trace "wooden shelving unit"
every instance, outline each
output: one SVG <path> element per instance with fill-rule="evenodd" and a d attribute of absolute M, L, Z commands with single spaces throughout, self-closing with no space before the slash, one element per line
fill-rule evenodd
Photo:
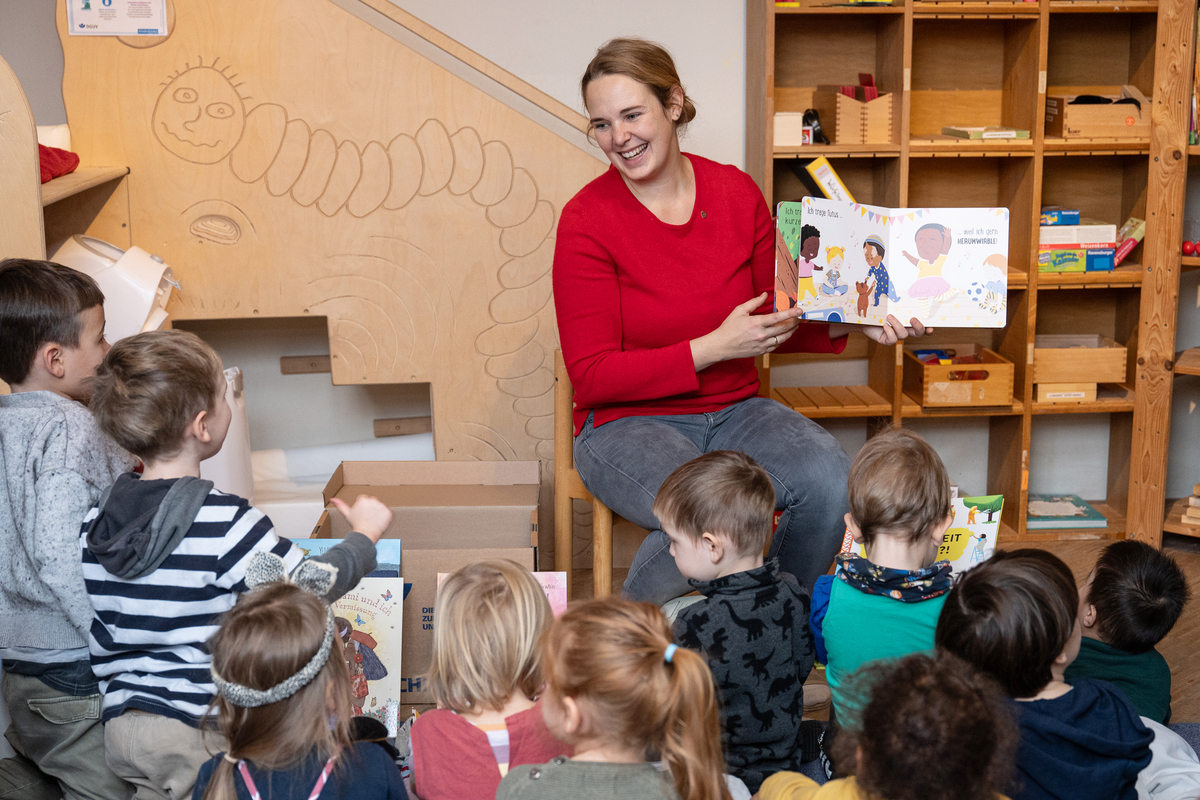
<path fill-rule="evenodd" d="M 843 358 L 867 360 L 867 385 L 778 388 L 770 395 L 812 418 L 883 418 L 898 426 L 912 419 L 979 417 L 988 420 L 987 492 L 1006 494 L 1001 537 L 1022 540 L 1134 536 L 1158 544 L 1163 528 L 1166 437 L 1159 433 L 1169 421 L 1178 279 L 1182 269 L 1200 268 L 1200 256 L 1180 260 L 1178 249 L 1187 155 L 1200 155 L 1200 148 L 1186 146 L 1196 4 L 1182 0 L 1042 0 L 1038 2 L 909 0 L 880 8 L 833 7 L 805 1 L 798 9 L 747 0 L 747 167 L 771 205 L 808 194 L 797 173 L 808 159 L 826 155 L 859 202 L 896 207 L 1003 206 L 1010 210 L 1008 326 L 1000 330 L 939 330 L 921 344 L 979 343 L 1014 362 L 1014 398 L 1004 406 L 932 409 L 903 393 L 903 351 L 852 338 Z M 1106 530 L 1028 531 L 1025 526 L 1031 430 L 1035 416 L 1106 413 L 1111 427 L 1107 495 L 1092 503 L 1110 520 Z M 775 111 L 804 111 L 818 84 L 846 84 L 869 71 L 882 92 L 893 94 L 893 132 L 887 144 L 774 147 L 773 118 Z M 1043 203 L 1079 207 L 1086 216 L 1119 224 L 1132 215 L 1148 220 L 1146 240 L 1112 273 L 1037 273 L 1037 228 Z M 1125 382 L 1101 386 L 1095 402 L 1034 403 L 1031 366 L 1034 335 L 1047 333 L 1099 333 L 1126 345 L 1129 355 Z M 1150 138 L 1068 139 L 1044 136 L 1046 94 L 1091 92 L 1131 83 L 1154 100 Z M 941 135 L 943 125 L 1008 125 L 1032 132 L 1029 140 L 969 142 Z"/>

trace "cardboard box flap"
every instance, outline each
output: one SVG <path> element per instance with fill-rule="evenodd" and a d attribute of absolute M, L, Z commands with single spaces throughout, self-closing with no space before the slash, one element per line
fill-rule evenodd
<path fill-rule="evenodd" d="M 403 485 L 365 485 L 347 484 L 339 489 L 335 496 L 351 504 L 359 494 L 372 494 L 394 510 L 401 508 L 473 507 L 507 507 L 518 506 L 527 508 L 538 504 L 538 486 L 425 485 L 421 486 Z"/>
<path fill-rule="evenodd" d="M 506 461 L 345 461 L 335 470 L 323 493 L 326 505 L 345 486 L 368 487 L 371 494 L 377 494 L 382 486 L 533 486 L 535 490 L 540 486 L 540 464 L 536 461 L 510 462 Z"/>

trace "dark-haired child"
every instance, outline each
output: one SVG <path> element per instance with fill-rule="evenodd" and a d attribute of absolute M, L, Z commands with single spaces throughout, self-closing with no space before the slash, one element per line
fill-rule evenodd
<path fill-rule="evenodd" d="M 838 555 L 836 575 L 819 577 L 815 588 L 811 621 L 818 659 L 826 664 L 826 678 L 831 689 L 835 714 L 841 723 L 854 719 L 869 699 L 843 687 L 844 679 L 867 662 L 932 650 L 937 619 L 952 582 L 949 562 L 935 560 L 945 532 L 953 520 L 949 477 L 939 456 L 923 439 L 911 432 L 900 428 L 875 436 L 864 445 L 851 467 L 848 484 L 850 510 L 845 521 L 856 543 L 864 545 L 865 557 L 849 554 Z"/>
<path fill-rule="evenodd" d="M 670 550 L 680 571 L 705 598 L 681 610 L 674 624 L 674 634 L 680 645 L 704 654 L 722 695 L 723 743 L 730 772 L 755 792 L 765 777 L 783 769 L 798 769 L 803 749 L 799 740 L 803 710 L 803 685 L 813 663 L 812 638 L 807 624 L 809 597 L 792 575 L 780 572 L 776 559 L 764 563 L 763 552 L 770 534 L 776 496 L 768 473 L 746 454 L 726 450 L 710 452 L 679 467 L 663 483 L 652 507 L 671 543 Z"/>
<path fill-rule="evenodd" d="M 87 637 L 93 613 L 83 581 L 77 544 L 80 524 L 105 487 L 135 462 L 99 429 L 83 402 L 89 398 L 96 370 L 107 350 L 102 292 L 90 276 L 51 262 L 9 258 L 0 262 L 0 379 L 9 384 L 12 394 L 0 396 L 0 458 L 5 484 L 0 498 L 0 655 L 3 659 L 2 693 L 12 721 L 7 737 L 19 755 L 0 763 L 0 796 L 34 798 L 41 791 L 70 798 L 124 798 L 134 791 L 106 766 L 99 689 L 88 659 Z"/>
<path fill-rule="evenodd" d="M 1122 540 L 1108 545 L 1097 561 L 1080 593 L 1080 619 L 1083 637 L 1078 658 L 1066 669 L 1065 678 L 1069 684 L 1079 678 L 1092 678 L 1109 681 L 1123 691 L 1140 715 L 1166 725 L 1170 719 L 1171 669 L 1155 647 L 1172 629 L 1191 593 L 1182 569 L 1171 557 L 1149 545 L 1135 540 Z"/>
<path fill-rule="evenodd" d="M 958 800 L 1003 800 L 1002 792 L 1011 774 L 1017 732 L 1011 714 L 994 682 L 953 656 L 941 652 L 935 657 L 916 653 L 896 662 L 881 662 L 863 667 L 850 680 L 870 687 L 871 700 L 864 711 L 861 732 L 839 738 L 839 747 L 849 753 L 843 760 L 857 763 L 856 776 L 830 781 L 822 786 L 798 773 L 778 773 L 765 781 L 759 794 L 761 800 L 923 800 L 946 797 Z"/>
<path fill-rule="evenodd" d="M 1044 551 L 1029 549 L 998 553 L 988 562 L 967 572 L 949 593 L 937 626 L 937 645 L 994 677 L 1012 700 L 1020 731 L 1014 786 L 1010 794 L 1016 800 L 1095 798 L 1130 800 L 1139 796 L 1136 787 L 1139 774 L 1151 761 L 1152 734 L 1122 693 L 1106 682 L 1083 678 L 1068 684 L 1063 674 L 1080 650 L 1081 628 L 1078 619 L 1078 595 L 1072 573 L 1060 559 Z"/>

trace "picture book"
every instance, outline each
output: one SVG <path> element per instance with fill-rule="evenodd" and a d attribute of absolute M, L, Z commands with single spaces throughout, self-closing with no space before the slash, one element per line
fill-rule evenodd
<path fill-rule="evenodd" d="M 365 577 L 399 577 L 401 570 L 401 539 L 380 539 L 376 545 L 376 553 L 377 567 Z M 342 541 L 341 539 L 299 539 L 294 541 L 304 552 L 306 557 L 312 557 L 322 555 Z"/>
<path fill-rule="evenodd" d="M 365 577 L 356 588 L 334 603 L 336 640 L 335 655 L 338 645 L 350 676 L 352 714 L 370 716 L 386 725 L 389 738 L 397 735 L 401 688 L 401 662 L 403 619 L 403 578 L 396 577 Z"/>
<path fill-rule="evenodd" d="M 532 572 L 533 576 L 541 586 L 550 604 L 554 618 L 565 612 L 568 602 L 566 572 Z M 450 573 L 437 573 L 437 585 L 439 590 Z"/>
<path fill-rule="evenodd" d="M 890 313 L 906 324 L 914 316 L 928 326 L 1002 328 L 1006 325 L 1009 210 L 1004 208 L 915 208 L 893 209 L 806 196 L 800 203 L 780 202 L 777 217 L 775 310 L 802 307 L 804 320 L 882 325 Z"/>
<path fill-rule="evenodd" d="M 1084 528 L 1107 528 L 1107 519 L 1083 499 L 1076 495 L 1051 495 L 1031 493 L 1028 498 L 1027 529 Z"/>
<path fill-rule="evenodd" d="M 959 574 L 987 560 L 993 555 L 999 533 L 1000 519 L 1004 499 L 1002 495 L 957 497 L 952 500 L 954 519 L 945 534 L 937 558 L 951 562 L 952 574 Z M 859 545 L 854 545 L 847 530 L 842 552 L 856 552 L 865 557 L 865 550 Z"/>

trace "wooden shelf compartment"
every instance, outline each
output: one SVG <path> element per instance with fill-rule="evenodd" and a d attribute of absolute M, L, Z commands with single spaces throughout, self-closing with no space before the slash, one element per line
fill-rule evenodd
<path fill-rule="evenodd" d="M 911 138 L 909 144 L 911 157 L 1030 157 L 1034 155 L 1033 141 L 1029 139 L 1013 139 L 978 141 L 966 140 L 942 134 Z"/>
<path fill-rule="evenodd" d="M 1168 501 L 1168 508 L 1163 527 L 1164 531 L 1194 537 L 1200 538 L 1200 525 L 1195 525 L 1184 523 L 1182 516 L 1184 509 L 1188 504 L 1187 498 L 1183 498 L 1173 501 Z"/>
<path fill-rule="evenodd" d="M 1041 205 L 1054 205 L 1079 209 L 1082 217 L 1113 224 L 1119 228 L 1130 216 L 1146 220 L 1148 181 L 1148 160 L 1145 156 L 1133 154 L 1115 155 L 1089 155 L 1070 158 L 1046 159 L 1043 163 Z M 1055 286 L 1104 284 L 1110 282 L 1086 277 L 1075 279 L 1056 277 L 1047 283 Z M 1141 263 L 1145 244 L 1139 243 L 1125 259 L 1131 265 Z M 1067 275 L 1071 273 L 1038 273 L 1039 288 L 1047 275 Z M 1141 284 L 1141 269 L 1136 271 L 1136 283 Z M 1111 285 L 1135 285 L 1119 280 Z M 1126 279 L 1132 276 L 1127 269 Z M 1090 273 L 1074 273 L 1085 276 Z"/>
<path fill-rule="evenodd" d="M 1038 17 L 1034 15 L 1017 19 L 914 19 L 912 33 L 910 112 L 910 140 L 941 136 L 944 126 L 1008 126 L 1033 132 L 1041 122 L 1037 115 L 1039 48 Z M 1014 150 L 1033 147 L 1029 139 L 1002 143 L 1002 147 Z M 995 145 L 989 142 L 980 149 Z"/>
<path fill-rule="evenodd" d="M 939 418 L 962 417 L 983 417 L 1019 415 L 1023 414 L 1024 408 L 1023 403 L 1019 400 L 1014 398 L 1010 405 L 992 406 L 972 406 L 923 408 L 920 403 L 920 398 L 904 393 L 902 397 L 901 414 L 902 418 Z"/>
<path fill-rule="evenodd" d="M 776 145 L 773 152 L 776 159 L 791 157 L 807 160 L 825 156 L 831 158 L 837 157 L 854 158 L 875 158 L 898 157 L 902 151 L 900 145 L 878 144 L 832 144 L 830 145 L 802 145 L 798 146 L 790 145 L 784 146 Z"/>
<path fill-rule="evenodd" d="M 1135 400 L 1133 391 L 1137 373 L 1138 323 L 1141 292 L 1133 292 L 1120 288 L 1068 292 L 1060 291 L 1037 293 L 1036 334 L 1100 334 L 1127 348 L 1125 377 L 1121 386 L 1101 384 L 1096 402 L 1079 404 L 1082 408 L 1066 409 L 1064 404 L 1044 405 L 1033 403 L 1034 414 L 1093 413 L 1131 411 Z"/>
<path fill-rule="evenodd" d="M 1047 57 L 1047 95 L 1118 94 L 1122 85 L 1133 84 L 1149 98 L 1153 99 L 1157 15 L 1154 9 L 1125 13 L 1113 11 L 1114 5 L 1108 5 L 1104 14 L 1051 15 L 1048 30 Z M 1143 115 L 1149 115 L 1149 109 L 1142 109 Z"/>
<path fill-rule="evenodd" d="M 1134 408 L 1134 388 L 1128 384 L 1099 384 L 1097 392 L 1097 400 L 1077 403 L 1032 402 L 1031 413 L 1035 415 L 1054 415 L 1075 414 L 1132 412 Z"/>
<path fill-rule="evenodd" d="M 1110 14 L 1116 12 L 1146 12 L 1153 13 L 1157 12 L 1158 6 L 1157 0 L 1136 0 L 1129 2 L 1118 0 L 1114 2 L 1106 0 L 1050 0 L 1050 13 L 1101 13 Z"/>
<path fill-rule="evenodd" d="M 129 167 L 79 167 L 73 172 L 54 179 L 41 185 L 41 199 L 43 208 L 89 189 L 120 178 L 129 174 Z"/>
<path fill-rule="evenodd" d="M 1200 347 L 1193 347 L 1178 353 L 1175 360 L 1174 371 L 1175 375 L 1183 375 L 1200 376 Z"/>
<path fill-rule="evenodd" d="M 1114 270 L 1066 273 L 1052 272 L 1038 272 L 1037 283 L 1039 291 L 1070 289 L 1119 288 L 1140 287 L 1143 280 L 1143 268 L 1141 264 L 1124 262 Z"/>
<path fill-rule="evenodd" d="M 869 158 L 830 157 L 830 162 L 858 203 L 895 207 L 902 205 L 900 157 L 896 156 L 888 158 Z M 796 158 L 792 159 L 777 159 L 773 162 L 772 177 L 773 194 L 772 208 L 781 201 L 797 201 L 806 196 L 814 195 L 820 198 L 824 195 L 811 191 L 801 175 L 807 176 L 804 166 L 809 160 Z"/>
<path fill-rule="evenodd" d="M 773 398 L 809 418 L 840 418 L 892 416 L 892 402 L 868 386 L 786 387 L 772 389 Z"/>
<path fill-rule="evenodd" d="M 1063 528 L 1026 530 L 1025 535 L 1016 539 L 1016 541 L 1055 541 L 1101 539 L 1125 539 L 1127 524 L 1126 515 L 1106 502 L 1097 500 L 1087 500 L 1088 503 L 1105 517 L 1108 523 L 1105 528 Z"/>

